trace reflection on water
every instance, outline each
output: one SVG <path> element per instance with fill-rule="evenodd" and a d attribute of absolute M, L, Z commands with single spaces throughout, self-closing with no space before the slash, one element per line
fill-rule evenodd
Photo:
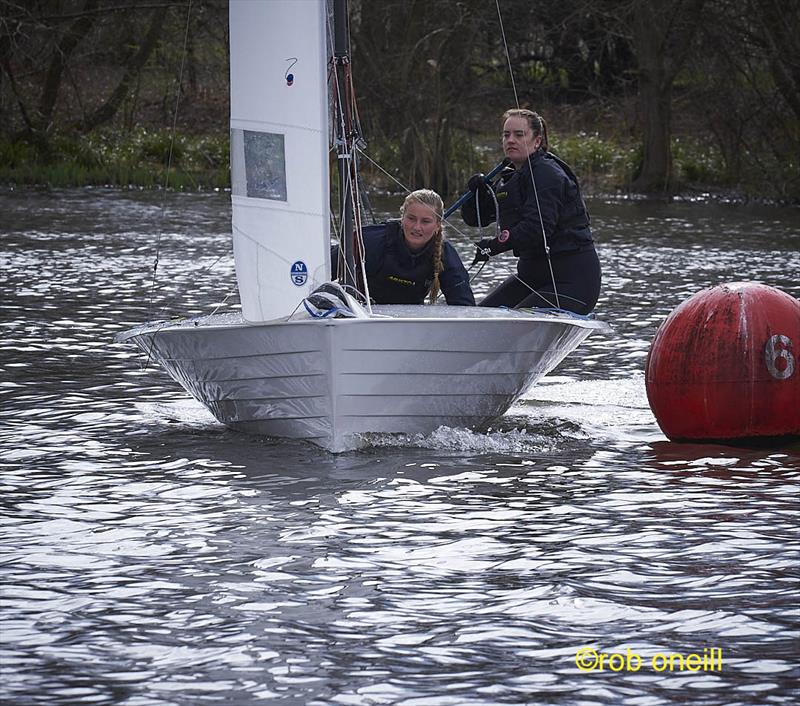
<path fill-rule="evenodd" d="M 116 331 L 167 311 L 191 314 L 211 311 L 233 287 L 226 196 L 169 195 L 163 213 L 161 195 L 71 191 L 3 195 L 0 426 L 2 477 L 2 699 L 12 704 L 500 704 L 504 703 L 733 704 L 795 703 L 797 691 L 797 488 L 800 448 L 796 445 L 755 449 L 669 443 L 659 432 L 644 396 L 643 362 L 656 326 L 675 305 L 704 286 L 741 279 L 759 279 L 800 297 L 800 217 L 791 211 L 718 206 L 596 202 L 591 208 L 600 243 L 606 285 L 597 313 L 616 327 L 615 336 L 592 338 L 486 434 L 445 428 L 426 436 L 373 438 L 369 450 L 335 457 L 304 444 L 243 436 L 226 430 L 132 349 L 111 343 Z M 574 658 L 581 647 L 642 658 L 640 670 L 580 672 Z M 697 653 L 722 648 L 722 669 L 655 669 L 653 655 Z M 502 260 L 487 267 L 480 293 L 507 274 Z M 151 302 L 152 269 L 156 234 L 161 234 L 159 272 Z M 467 257 L 470 239 L 455 235 L 456 244 Z"/>

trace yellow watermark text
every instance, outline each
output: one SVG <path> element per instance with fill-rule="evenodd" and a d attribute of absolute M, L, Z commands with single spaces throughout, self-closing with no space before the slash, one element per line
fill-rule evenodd
<path fill-rule="evenodd" d="M 575 657 L 575 663 L 578 669 L 583 672 L 607 671 L 616 672 L 637 672 L 646 667 L 657 672 L 720 672 L 723 666 L 722 648 L 706 648 L 699 652 L 685 653 L 675 652 L 666 653 L 660 652 L 647 657 L 627 648 L 625 652 L 604 652 L 589 646 L 578 648 Z"/>

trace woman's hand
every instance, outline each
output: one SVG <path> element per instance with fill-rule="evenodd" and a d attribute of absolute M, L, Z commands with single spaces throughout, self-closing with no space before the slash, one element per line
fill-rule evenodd
<path fill-rule="evenodd" d="M 489 260 L 491 256 L 496 255 L 503 251 L 501 245 L 496 238 L 485 238 L 475 244 L 476 248 L 476 254 L 471 266 L 473 266 L 480 262 L 485 262 Z"/>
<path fill-rule="evenodd" d="M 467 183 L 467 187 L 469 191 L 474 193 L 477 192 L 481 195 L 486 194 L 488 195 L 491 188 L 487 183 L 485 175 L 482 173 L 476 173 L 470 177 Z"/>

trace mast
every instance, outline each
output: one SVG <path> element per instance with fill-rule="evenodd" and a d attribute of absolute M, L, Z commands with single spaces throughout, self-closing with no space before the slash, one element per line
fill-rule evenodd
<path fill-rule="evenodd" d="M 347 0 L 333 0 L 334 12 L 334 58 L 336 78 L 335 129 L 338 163 L 341 229 L 341 246 L 345 267 L 343 284 L 356 287 L 355 275 L 354 212 L 351 194 L 354 185 L 351 181 L 356 173 L 352 164 L 354 131 L 351 109 L 351 81 L 349 48 L 350 44 L 349 24 Z"/>

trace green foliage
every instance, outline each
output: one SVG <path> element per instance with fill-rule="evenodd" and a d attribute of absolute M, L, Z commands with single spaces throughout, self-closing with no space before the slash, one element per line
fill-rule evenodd
<path fill-rule="evenodd" d="M 597 133 L 591 134 L 580 132 L 574 135 L 561 136 L 551 139 L 551 149 L 572 167 L 582 181 L 586 181 L 598 188 L 623 188 L 627 186 L 638 169 L 642 158 L 642 149 L 639 143 L 621 143 L 612 139 L 604 139 Z M 726 165 L 720 150 L 711 140 L 685 136 L 672 139 L 672 156 L 675 187 L 679 190 L 690 188 L 721 188 L 733 186 L 727 174 Z M 753 189 L 757 186 L 753 184 L 748 188 Z"/>
<path fill-rule="evenodd" d="M 77 139 L 63 135 L 56 135 L 51 140 L 49 145 L 52 155 L 47 161 L 56 161 L 63 164 L 71 164 L 80 169 L 89 170 L 102 166 L 102 158 L 93 147 L 90 140 L 82 139 Z"/>
<path fill-rule="evenodd" d="M 673 138 L 672 145 L 673 170 L 679 188 L 690 184 L 722 186 L 726 184 L 726 173 L 724 161 L 718 148 L 711 142 L 697 138 L 687 137 Z"/>
<path fill-rule="evenodd" d="M 758 171 L 747 171 L 736 187 L 746 195 L 761 197 L 783 203 L 800 203 L 800 161 L 795 153 L 788 151 L 784 153 L 764 151 L 749 155 L 757 165 Z"/>
<path fill-rule="evenodd" d="M 36 158 L 36 150 L 33 145 L 22 141 L 14 141 L 14 142 L 2 140 L 0 143 L 0 169 L 4 170 L 13 170 L 22 168 L 33 163 Z"/>
<path fill-rule="evenodd" d="M 552 138 L 550 146 L 551 150 L 570 165 L 577 174 L 582 176 L 605 177 L 619 184 L 625 183 L 635 167 L 637 156 L 636 147 L 600 137 L 599 133 L 580 132 L 576 134 Z"/>
<path fill-rule="evenodd" d="M 151 131 L 141 127 L 127 134 L 109 130 L 96 131 L 87 135 L 57 135 L 52 137 L 45 148 L 23 141 L 0 140 L 0 183 L 48 185 L 54 187 L 93 185 L 164 187 L 181 190 L 203 188 L 224 188 L 229 186 L 229 142 L 227 133 L 217 136 L 192 136 L 178 133 L 173 140 L 169 130 Z"/>
<path fill-rule="evenodd" d="M 142 161 L 157 162 L 164 166 L 180 163 L 184 151 L 183 146 L 184 139 L 182 135 L 173 135 L 167 130 L 152 131 L 138 130 L 133 133 L 135 147 Z"/>

